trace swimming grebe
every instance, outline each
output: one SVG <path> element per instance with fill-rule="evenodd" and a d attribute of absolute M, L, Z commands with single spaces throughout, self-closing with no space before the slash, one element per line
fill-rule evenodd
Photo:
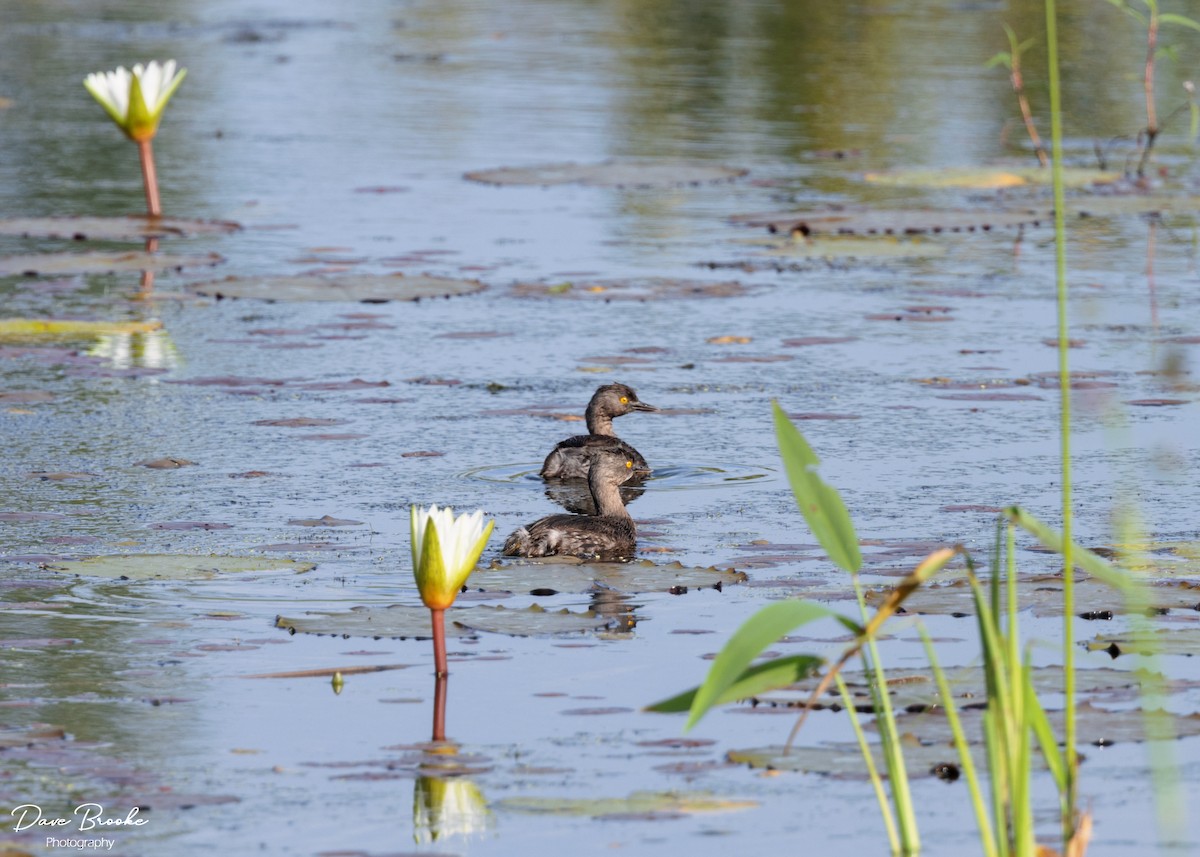
<path fill-rule="evenodd" d="M 603 451 L 591 452 L 588 485 L 598 512 L 596 516 L 561 514 L 548 516 L 514 531 L 505 542 L 503 550 L 504 555 L 535 557 L 561 555 L 610 559 L 632 557 L 636 548 L 636 528 L 620 497 L 619 486 L 634 476 L 635 464 L 632 459 Z"/>
<path fill-rule="evenodd" d="M 656 412 L 658 408 L 640 401 L 633 389 L 623 384 L 614 383 L 599 387 L 590 400 L 585 413 L 588 434 L 575 436 L 560 442 L 545 459 L 541 472 L 542 478 L 553 479 L 587 478 L 592 452 L 608 451 L 632 461 L 632 471 L 637 475 L 647 475 L 651 471 L 645 460 L 633 447 L 616 437 L 612 425 L 612 419 L 635 411 Z"/>

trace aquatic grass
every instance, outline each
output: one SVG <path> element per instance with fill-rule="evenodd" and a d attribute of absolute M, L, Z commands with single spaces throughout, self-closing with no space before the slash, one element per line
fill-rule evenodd
<path fill-rule="evenodd" d="M 1145 104 L 1146 126 L 1137 133 L 1139 156 L 1136 173 L 1139 178 L 1144 177 L 1148 160 L 1164 125 L 1184 110 L 1188 110 L 1191 116 L 1190 133 L 1194 140 L 1200 128 L 1200 111 L 1194 99 L 1194 87 L 1184 85 L 1188 96 L 1187 103 L 1174 111 L 1160 124 L 1158 117 L 1155 93 L 1155 65 L 1161 57 L 1175 58 L 1174 46 L 1159 46 L 1160 29 L 1164 26 L 1180 26 L 1200 31 L 1200 22 L 1184 15 L 1160 11 L 1158 0 L 1140 0 L 1140 8 L 1136 7 L 1127 0 L 1108 0 L 1109 3 L 1129 16 L 1146 30 L 1146 52 L 1142 74 L 1142 85 Z M 1048 20 L 1054 0 L 1046 0 Z"/>
<path fill-rule="evenodd" d="M 1036 127 L 1024 88 L 1021 66 L 1021 58 L 1025 50 L 1032 46 L 1036 40 L 1031 38 L 1020 42 L 1016 33 L 1006 22 L 1003 26 L 1010 45 L 1009 51 L 998 52 L 987 62 L 986 67 L 1002 66 L 1008 69 L 1011 85 L 1017 99 L 1026 131 L 1034 147 L 1035 154 L 1041 167 L 1048 167 L 1048 157 Z"/>

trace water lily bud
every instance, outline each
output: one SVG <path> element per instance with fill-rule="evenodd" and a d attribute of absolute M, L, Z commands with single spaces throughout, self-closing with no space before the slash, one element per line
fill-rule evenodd
<path fill-rule="evenodd" d="M 410 509 L 411 541 L 414 574 L 422 600 L 429 609 L 442 610 L 450 606 L 478 561 L 494 527 L 494 521 L 484 522 L 482 510 L 456 517 L 451 508 L 433 505 L 426 509 L 414 506 Z"/>

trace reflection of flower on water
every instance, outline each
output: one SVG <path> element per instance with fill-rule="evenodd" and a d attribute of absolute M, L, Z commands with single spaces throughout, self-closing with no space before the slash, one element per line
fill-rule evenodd
<path fill-rule="evenodd" d="M 426 844 L 445 838 L 457 836 L 463 837 L 485 832 L 493 825 L 493 817 L 479 788 L 471 781 L 462 777 L 440 777 L 420 776 L 415 781 L 413 803 L 414 839 L 418 844 Z"/>
<path fill-rule="evenodd" d="M 95 345 L 88 349 L 87 355 L 104 359 L 118 369 L 142 368 L 159 369 L 170 369 L 178 367 L 181 362 L 174 344 L 164 329 L 146 332 L 130 333 L 114 333 L 101 335 Z"/>

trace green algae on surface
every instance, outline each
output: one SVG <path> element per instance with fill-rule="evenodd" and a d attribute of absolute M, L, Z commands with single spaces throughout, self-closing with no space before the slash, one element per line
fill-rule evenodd
<path fill-rule="evenodd" d="M 39 238 L 82 240 L 138 241 L 153 238 L 187 237 L 236 233 L 242 228 L 240 224 L 230 221 L 189 219 L 168 217 L 152 217 L 144 215 L 109 217 L 92 216 L 26 217 L 0 219 L 0 235 Z"/>

